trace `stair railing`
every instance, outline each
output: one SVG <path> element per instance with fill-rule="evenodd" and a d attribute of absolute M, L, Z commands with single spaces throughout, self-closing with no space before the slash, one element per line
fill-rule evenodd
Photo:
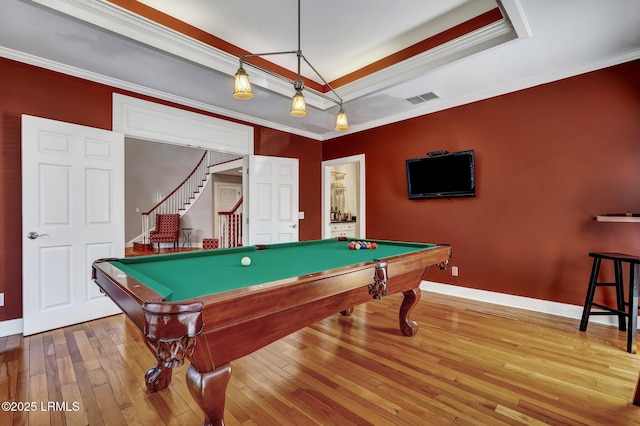
<path fill-rule="evenodd" d="M 195 196 L 200 190 L 207 178 L 210 159 L 210 151 L 206 151 L 202 156 L 199 162 L 187 177 L 169 194 L 160 201 L 148 211 L 142 213 L 143 240 L 146 245 L 149 241 L 149 233 L 151 228 L 155 223 L 155 218 L 157 214 L 176 214 L 174 213 L 184 214 L 186 206 L 191 203 Z"/>
<path fill-rule="evenodd" d="M 236 247 L 242 244 L 242 213 L 238 211 L 242 205 L 243 201 L 242 196 L 240 198 L 231 210 L 226 212 L 218 212 L 219 218 L 219 247 L 222 248 Z"/>

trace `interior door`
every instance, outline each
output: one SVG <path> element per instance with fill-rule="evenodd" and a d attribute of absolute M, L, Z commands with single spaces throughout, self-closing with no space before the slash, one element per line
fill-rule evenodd
<path fill-rule="evenodd" d="M 248 163 L 245 167 L 248 183 L 247 207 L 248 211 L 248 245 L 298 241 L 299 172 L 298 159 L 251 155 L 248 158 Z"/>
<path fill-rule="evenodd" d="M 240 184 L 223 182 L 214 182 L 214 192 L 215 196 L 214 207 L 214 238 L 221 238 L 220 233 L 220 219 L 218 213 L 221 212 L 230 212 L 242 196 L 242 185 Z"/>
<path fill-rule="evenodd" d="M 118 133 L 35 117 L 22 115 L 22 126 L 23 298 L 23 318 L 24 336 L 119 313 L 120 309 L 101 293 L 91 278 L 91 264 L 97 258 L 122 257 L 124 253 L 124 135 Z"/>

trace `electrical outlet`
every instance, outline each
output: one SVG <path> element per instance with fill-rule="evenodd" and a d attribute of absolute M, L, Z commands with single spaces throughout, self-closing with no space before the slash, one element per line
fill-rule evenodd
<path fill-rule="evenodd" d="M 4 293 L 0 293 L 0 307 L 4 306 Z"/>
<path fill-rule="evenodd" d="M 451 272 L 452 276 L 458 276 L 459 274 L 459 270 L 457 266 L 452 266 L 451 268 Z"/>

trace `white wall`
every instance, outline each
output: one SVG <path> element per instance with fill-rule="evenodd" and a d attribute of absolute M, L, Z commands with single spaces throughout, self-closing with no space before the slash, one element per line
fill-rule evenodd
<path fill-rule="evenodd" d="M 204 152 L 203 150 L 130 138 L 126 138 L 125 143 L 125 241 L 130 241 L 142 233 L 142 224 L 141 213 L 149 210 L 159 201 L 158 197 L 163 197 L 167 195 L 191 173 Z M 210 220 L 206 219 L 206 226 L 200 224 L 203 209 L 210 209 L 211 203 L 209 194 L 202 194 L 208 196 L 208 199 L 201 199 L 193 213 L 189 212 L 181 221 L 181 227 L 191 226 L 199 229 L 198 233 L 204 235 L 211 233 Z"/>

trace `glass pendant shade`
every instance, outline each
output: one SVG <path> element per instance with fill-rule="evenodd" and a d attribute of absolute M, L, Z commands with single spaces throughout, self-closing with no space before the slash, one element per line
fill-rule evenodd
<path fill-rule="evenodd" d="M 335 130 L 338 131 L 345 131 L 349 129 L 347 116 L 343 109 L 341 107 L 337 115 L 336 120 Z"/>
<path fill-rule="evenodd" d="M 240 67 L 234 77 L 234 88 L 233 97 L 237 99 L 250 99 L 254 97 L 251 87 L 248 74 L 246 72 L 243 67 Z"/>
<path fill-rule="evenodd" d="M 306 106 L 303 94 L 299 89 L 293 97 L 292 108 L 290 114 L 295 117 L 303 117 L 307 116 Z"/>

